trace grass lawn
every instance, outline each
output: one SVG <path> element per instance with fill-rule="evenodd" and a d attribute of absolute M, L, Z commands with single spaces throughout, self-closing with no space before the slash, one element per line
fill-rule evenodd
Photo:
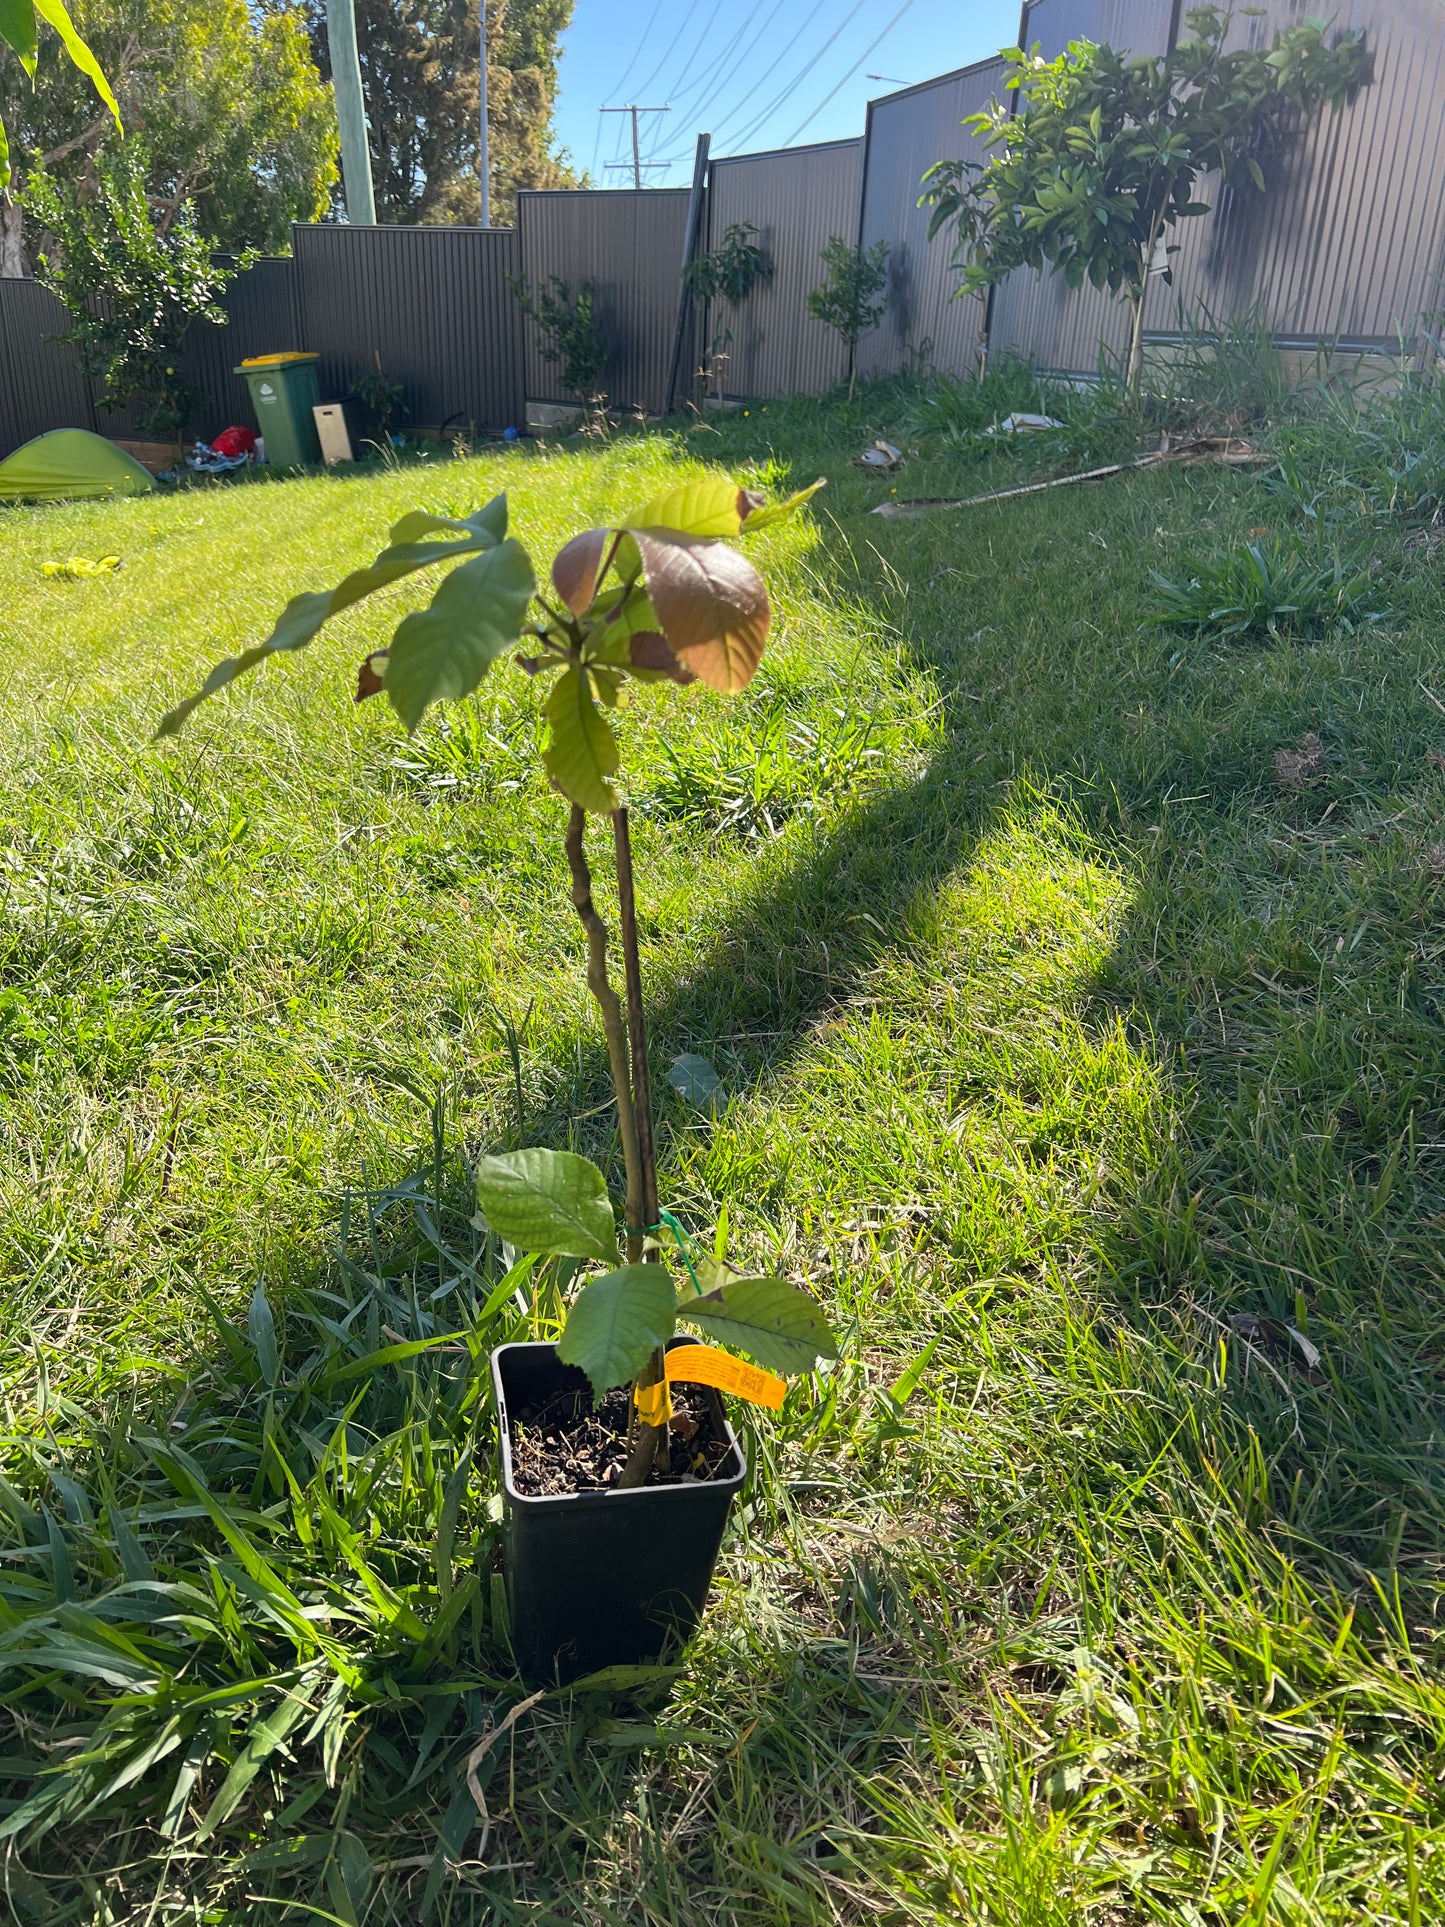
<path fill-rule="evenodd" d="M 1441 1255 L 1445 1218 L 1445 595 L 1431 550 L 1379 535 L 1381 622 L 1321 641 L 1214 644 L 1146 621 L 1147 576 L 1281 515 L 1257 475 L 1174 469 L 913 522 L 867 515 L 888 493 L 969 493 L 995 471 L 943 451 L 891 480 L 849 466 L 873 434 L 898 434 L 904 390 L 877 389 L 849 413 L 810 402 L 560 451 L 519 448 L 424 470 L 201 490 L 145 501 L 0 512 L 0 875 L 0 1273 L 0 1664 L 4 1670 L 1 1891 L 16 1922 L 708 1923 L 1425 1923 L 1445 1917 Z M 711 1058 L 731 1098 L 716 1118 L 667 1099 L 660 1133 L 666 1202 L 817 1289 L 844 1332 L 845 1363 L 745 1427 L 758 1465 L 688 1669 L 664 1708 L 555 1696 L 525 1713 L 478 1761 L 485 1839 L 464 1765 L 516 1701 L 495 1597 L 484 1351 L 555 1316 L 555 1283 L 497 1302 L 498 1255 L 469 1227 L 466 1156 L 519 1142 L 572 1143 L 616 1167 L 604 1062 L 565 886 L 561 805 L 537 769 L 537 691 L 509 665 L 408 742 L 379 704 L 350 708 L 356 664 L 421 592 L 379 598 L 202 711 L 175 745 L 148 744 L 156 719 L 218 657 L 262 635 L 286 598 L 370 557 L 407 506 L 471 508 L 502 488 L 535 555 L 705 461 L 777 488 L 830 478 L 811 521 L 757 539 L 778 612 L 773 645 L 744 697 L 653 691 L 622 717 L 657 1073 L 684 1050 Z M 455 1325 L 469 1347 L 346 1376 L 333 1360 Z M 118 550 L 120 573 L 79 583 L 44 578 L 41 561 Z"/>

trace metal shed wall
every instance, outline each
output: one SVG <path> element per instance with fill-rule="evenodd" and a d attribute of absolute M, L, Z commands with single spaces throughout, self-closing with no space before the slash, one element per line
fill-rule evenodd
<path fill-rule="evenodd" d="M 820 393 L 838 381 L 845 371 L 845 355 L 837 336 L 807 312 L 806 296 L 823 278 L 819 254 L 831 236 L 840 234 L 851 243 L 856 232 L 862 141 L 853 140 L 725 158 L 711 164 L 706 247 L 718 247 L 729 224 L 744 222 L 754 226 L 774 266 L 771 280 L 757 286 L 735 312 L 724 304 L 709 327 L 731 326 L 735 337 L 729 345 L 723 394 L 736 399 Z"/>
<path fill-rule="evenodd" d="M 613 352 L 602 379 L 611 405 L 660 412 L 666 407 L 689 196 L 687 189 L 527 190 L 517 196 L 521 270 L 533 291 L 554 275 L 574 285 L 588 279 L 595 285 L 597 321 Z M 524 321 L 526 399 L 545 403 L 573 403 L 579 399 L 563 390 L 558 366 L 543 359 L 538 328 L 530 319 Z"/>
<path fill-rule="evenodd" d="M 417 424 L 437 428 L 455 417 L 493 431 L 522 423 L 524 401 L 520 381 L 520 316 L 508 282 L 521 266 L 515 230 L 429 227 L 363 228 L 323 224 L 293 227 L 299 344 L 320 354 L 319 376 L 323 397 L 345 396 L 356 378 L 380 361 L 385 372 L 406 385 L 408 413 Z"/>
<path fill-rule="evenodd" d="M 1146 307 L 1146 327 L 1154 334 L 1176 333 L 1180 313 L 1197 318 L 1201 304 L 1218 319 L 1256 308 L 1281 338 L 1393 349 L 1399 333 L 1412 334 L 1422 313 L 1442 307 L 1440 276 L 1445 262 L 1445 11 L 1436 0 L 1339 0 L 1331 12 L 1334 27 L 1365 29 L 1374 78 L 1337 114 L 1327 110 L 1265 166 L 1267 192 L 1202 183 L 1198 198 L 1215 204 L 1215 214 L 1182 224 L 1172 286 L 1155 284 Z M 1278 30 L 1316 10 L 1296 0 L 1268 0 L 1262 16 L 1239 16 L 1233 25 L 1233 43 L 1268 44 Z"/>
<path fill-rule="evenodd" d="M 1169 0 L 1035 0 L 1025 10 L 1021 43 L 1031 48 L 1037 45 L 1043 58 L 1054 59 L 1071 41 L 1086 39 L 1141 55 L 1156 55 L 1167 51 L 1172 8 Z"/>
<path fill-rule="evenodd" d="M 255 421 L 245 381 L 230 371 L 245 358 L 303 347 L 296 310 L 295 261 L 288 257 L 263 258 L 229 284 L 222 301 L 230 320 L 225 327 L 197 321 L 188 332 L 185 345 L 186 380 L 204 400 L 202 418 L 192 425 L 207 439 L 231 424 Z"/>
<path fill-rule="evenodd" d="M 61 427 L 95 428 L 95 418 L 88 386 L 75 351 L 64 338 L 70 324 L 64 306 L 39 283 L 26 279 L 0 279 L 0 459 L 36 435 Z"/>
<path fill-rule="evenodd" d="M 982 142 L 960 126 L 964 117 L 985 108 L 1001 87 L 1005 64 L 995 58 L 869 103 L 865 141 L 860 238 L 865 247 L 883 239 L 889 246 L 889 305 L 880 327 L 859 344 L 859 372 L 877 376 L 898 371 L 911 354 L 948 373 L 962 374 L 973 370 L 983 317 L 981 298 L 955 299 L 959 272 L 950 265 L 951 243 L 945 233 L 930 244 L 927 237 L 930 209 L 917 206 L 923 173 L 941 158 L 987 158 Z"/>

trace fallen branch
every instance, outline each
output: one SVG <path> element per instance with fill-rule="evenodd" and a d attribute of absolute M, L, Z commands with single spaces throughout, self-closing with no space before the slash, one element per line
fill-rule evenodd
<path fill-rule="evenodd" d="M 1167 443 L 1144 456 L 1087 471 L 968 498 L 912 498 L 882 503 L 871 512 L 889 520 L 917 516 L 935 509 L 957 509 L 988 504 L 1110 477 L 1130 470 L 1167 464 L 1184 465 L 1212 462 L 1228 465 L 1255 465 L 1271 459 L 1248 444 L 1234 438 L 1200 438 L 1171 448 Z"/>

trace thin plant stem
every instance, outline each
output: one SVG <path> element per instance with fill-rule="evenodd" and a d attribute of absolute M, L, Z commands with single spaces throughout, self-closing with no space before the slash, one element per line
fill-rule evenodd
<path fill-rule="evenodd" d="M 601 1012 L 616 1103 L 626 1176 L 628 1227 L 645 1222 L 638 1215 L 643 1205 L 635 1112 L 628 1068 L 626 1028 L 621 1003 L 607 975 L 607 931 L 592 899 L 592 878 L 585 851 L 585 813 L 580 806 L 572 806 L 564 844 L 572 879 L 572 900 L 587 938 L 588 954 L 587 984 Z"/>
<path fill-rule="evenodd" d="M 645 1249 L 642 1233 L 658 1223 L 659 1200 L 645 1019 L 628 812 L 620 807 L 612 817 L 619 898 L 619 931 L 623 956 L 635 1126 L 638 1145 L 643 1216 L 628 1223 L 628 1262 L 647 1261 L 660 1262 L 658 1248 Z M 642 1483 L 651 1463 L 665 1462 L 668 1428 L 639 1426 L 633 1429 L 633 1448 L 619 1484 Z M 661 1382 L 665 1373 L 664 1351 L 658 1347 L 638 1381 L 645 1386 Z M 628 1477 L 635 1467 L 641 1470 L 636 1480 Z"/>
<path fill-rule="evenodd" d="M 602 1014 L 626 1172 L 626 1203 L 629 1263 L 634 1261 L 634 1244 L 641 1251 L 641 1228 L 653 1221 L 644 1215 L 644 1197 L 635 1108 L 628 1061 L 628 1043 L 622 1006 L 607 973 L 607 930 L 592 898 L 592 878 L 585 851 L 585 811 L 573 804 L 564 841 L 572 882 L 572 899 L 588 941 L 588 987 Z M 643 1485 L 659 1451 L 659 1434 L 665 1444 L 666 1430 L 638 1423 L 634 1398 L 629 1417 L 630 1453 L 618 1481 L 619 1490 Z M 655 1352 L 636 1382 L 645 1385 L 656 1383 L 663 1376 L 660 1355 Z"/>

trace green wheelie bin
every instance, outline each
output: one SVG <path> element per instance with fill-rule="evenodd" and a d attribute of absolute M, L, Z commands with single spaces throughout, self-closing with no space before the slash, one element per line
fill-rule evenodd
<path fill-rule="evenodd" d="M 260 434 L 264 437 L 266 463 L 282 468 L 319 464 L 321 453 L 313 411 L 320 401 L 315 353 L 285 352 L 243 360 L 232 372 L 246 378 Z"/>

